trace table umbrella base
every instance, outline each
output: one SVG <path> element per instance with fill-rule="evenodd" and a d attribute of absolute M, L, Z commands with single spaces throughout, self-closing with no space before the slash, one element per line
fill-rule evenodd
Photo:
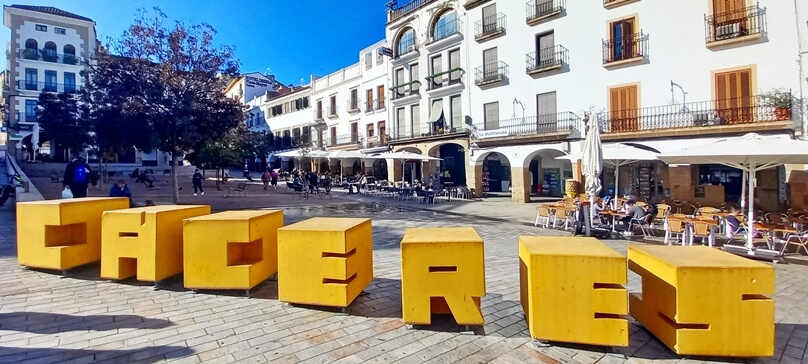
<path fill-rule="evenodd" d="M 771 261 L 778 262 L 782 261 L 782 257 L 779 251 L 768 249 L 762 248 L 750 249 L 744 245 L 725 244 L 723 248 L 726 252 L 758 260 Z"/>

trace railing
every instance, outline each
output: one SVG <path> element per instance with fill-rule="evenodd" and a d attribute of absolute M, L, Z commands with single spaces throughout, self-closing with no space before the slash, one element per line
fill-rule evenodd
<path fill-rule="evenodd" d="M 18 57 L 23 59 L 32 60 L 39 60 L 49 62 L 66 64 L 77 65 L 81 59 L 74 54 L 60 54 L 44 50 L 30 48 L 18 49 Z"/>
<path fill-rule="evenodd" d="M 328 107 L 328 112 L 327 114 L 329 118 L 332 118 L 338 116 L 338 110 L 337 105 L 332 105 Z"/>
<path fill-rule="evenodd" d="M 566 6 L 566 0 L 531 0 L 526 3 L 527 22 L 529 23 L 533 21 L 553 14 L 562 13 Z"/>
<path fill-rule="evenodd" d="M 734 11 L 705 15 L 705 35 L 707 44 L 720 41 L 756 34 L 760 34 L 765 28 L 765 9 L 761 9 L 756 3 L 756 5 Z"/>
<path fill-rule="evenodd" d="M 451 135 L 456 135 L 460 136 L 464 135 L 468 135 L 468 129 L 462 126 L 458 127 L 433 130 L 429 132 L 425 133 L 413 133 L 413 132 L 395 135 L 396 136 L 391 135 L 387 140 L 391 142 L 422 138 L 435 137 Z"/>
<path fill-rule="evenodd" d="M 497 14 L 483 18 L 475 23 L 475 38 L 477 40 L 505 32 L 507 20 L 505 14 L 501 13 L 497 13 Z"/>
<path fill-rule="evenodd" d="M 770 103 L 766 96 L 750 96 L 746 97 L 686 103 L 611 112 L 605 112 L 598 114 L 598 121 L 603 133 L 615 133 L 700 127 L 740 125 L 790 120 L 791 116 L 791 105 L 778 105 Z"/>
<path fill-rule="evenodd" d="M 479 130 L 488 131 L 502 131 L 495 136 L 514 136 L 537 135 L 570 132 L 574 130 L 579 129 L 582 124 L 581 118 L 571 112 L 562 112 L 560 113 L 518 118 L 499 121 L 490 125 L 485 125 Z M 477 131 L 479 138 L 481 132 Z"/>
<path fill-rule="evenodd" d="M 499 62 L 487 64 L 476 68 L 475 71 L 475 84 L 478 86 L 498 82 L 508 78 L 509 70 L 509 66 L 500 60 Z"/>
<path fill-rule="evenodd" d="M 399 58 L 408 54 L 416 52 L 418 49 L 414 38 L 407 38 L 409 39 L 400 42 L 395 50 L 395 58 Z"/>
<path fill-rule="evenodd" d="M 433 43 L 449 37 L 456 34 L 460 34 L 462 27 L 462 23 L 459 18 L 454 20 L 455 21 L 446 22 L 442 24 L 435 24 L 435 27 L 431 31 L 428 43 Z"/>
<path fill-rule="evenodd" d="M 365 112 L 368 113 L 374 111 L 375 107 L 374 106 L 374 100 L 368 99 L 370 100 L 366 100 L 365 105 Z"/>
<path fill-rule="evenodd" d="M 648 55 L 648 35 L 641 32 L 619 38 L 611 39 L 603 41 L 603 64 L 607 64 L 624 60 L 647 57 Z"/>
<path fill-rule="evenodd" d="M 558 46 L 545 48 L 535 52 L 528 53 L 526 56 L 526 72 L 531 73 L 538 72 L 545 69 L 561 66 L 569 63 L 569 50 L 559 44 Z"/>
<path fill-rule="evenodd" d="M 388 11 L 388 22 L 392 22 L 401 18 L 417 10 L 423 6 L 433 2 L 436 0 L 410 0 L 407 4 L 400 6 L 396 6 L 392 8 Z"/>
<path fill-rule="evenodd" d="M 324 120 L 323 115 L 323 109 L 321 108 L 319 108 L 315 110 L 315 120 L 322 121 L 320 120 Z"/>
<path fill-rule="evenodd" d="M 360 110 L 360 102 L 358 98 L 353 98 L 355 99 L 350 99 L 346 101 L 347 109 L 350 112 L 356 111 Z"/>
<path fill-rule="evenodd" d="M 329 136 L 324 138 L 324 146 L 336 146 L 354 144 L 359 143 L 358 134 L 346 134 L 348 135 Z"/>
<path fill-rule="evenodd" d="M 381 110 L 386 108 L 385 99 L 386 98 L 375 99 L 375 106 L 376 110 Z"/>
<path fill-rule="evenodd" d="M 461 68 L 458 67 L 426 77 L 428 90 L 435 90 L 444 87 L 444 86 L 458 84 L 462 82 L 461 76 L 465 71 Z"/>
<path fill-rule="evenodd" d="M 82 89 L 80 86 L 73 84 L 61 84 L 45 82 L 32 82 L 24 80 L 17 80 L 17 90 L 39 91 L 56 92 L 60 93 L 62 92 L 71 93 L 78 92 Z"/>
<path fill-rule="evenodd" d="M 414 80 L 414 81 L 396 86 L 391 88 L 392 94 L 392 99 L 396 100 L 410 96 L 420 94 L 420 88 L 421 82 L 418 80 Z"/>
<path fill-rule="evenodd" d="M 21 125 L 18 123 L 22 122 L 27 123 L 32 123 L 37 122 L 36 114 L 29 114 L 22 112 L 16 112 L 16 118 L 17 124 L 16 128 L 25 131 L 26 127 L 25 125 Z M 33 126 L 29 125 L 28 124 L 27 128 L 31 128 Z M 32 129 L 30 129 L 26 131 L 29 131 Z"/>

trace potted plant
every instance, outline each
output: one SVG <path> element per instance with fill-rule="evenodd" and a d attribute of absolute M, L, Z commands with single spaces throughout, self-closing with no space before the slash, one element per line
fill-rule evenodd
<path fill-rule="evenodd" d="M 775 89 L 761 95 L 764 106 L 769 107 L 774 109 L 775 118 L 779 121 L 784 120 L 788 120 L 791 116 L 792 97 L 791 93 L 782 89 Z"/>

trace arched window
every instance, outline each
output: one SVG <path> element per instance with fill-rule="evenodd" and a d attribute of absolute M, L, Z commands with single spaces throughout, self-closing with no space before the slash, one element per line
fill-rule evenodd
<path fill-rule="evenodd" d="M 43 51 L 43 58 L 46 62 L 47 61 L 55 62 L 57 57 L 57 51 L 56 44 L 53 42 L 48 41 L 50 42 L 45 43 Z"/>
<path fill-rule="evenodd" d="M 63 47 L 63 62 L 66 64 L 77 64 L 76 52 L 75 47 L 69 44 Z"/>
<path fill-rule="evenodd" d="M 22 55 L 24 59 L 38 59 L 38 53 L 39 55 L 38 46 L 38 42 L 34 39 L 27 39 L 25 43 L 25 48 Z"/>
<path fill-rule="evenodd" d="M 434 24 L 432 31 L 432 36 L 433 40 L 439 40 L 450 36 L 458 32 L 457 20 L 457 16 L 455 11 L 451 10 L 445 12 L 438 17 Z"/>
<path fill-rule="evenodd" d="M 397 56 L 400 56 L 406 54 L 415 50 L 415 32 L 411 29 L 407 29 L 409 30 L 404 31 L 399 38 L 397 47 L 396 48 L 397 52 Z"/>

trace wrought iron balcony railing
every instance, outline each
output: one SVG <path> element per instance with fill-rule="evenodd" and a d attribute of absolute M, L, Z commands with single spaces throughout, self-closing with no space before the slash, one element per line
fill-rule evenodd
<path fill-rule="evenodd" d="M 475 85 L 479 86 L 496 83 L 507 79 L 509 74 L 509 66 L 500 60 L 499 62 L 491 63 L 480 66 L 475 69 Z"/>
<path fill-rule="evenodd" d="M 62 93 L 63 92 L 69 93 L 73 93 L 81 91 L 81 87 L 77 85 L 73 84 L 62 84 L 46 82 L 35 82 L 23 80 L 17 80 L 17 90 L 38 91 L 42 91 Z"/>
<path fill-rule="evenodd" d="M 28 48 L 18 50 L 18 57 L 23 59 L 32 60 L 36 60 L 48 62 L 76 65 L 82 60 L 74 54 L 66 53 L 68 54 L 59 54 L 51 50 Z"/>
<path fill-rule="evenodd" d="M 410 82 L 395 86 L 391 88 L 392 94 L 392 99 L 396 100 L 408 97 L 414 95 L 419 95 L 421 82 L 419 80 L 415 80 Z"/>
<path fill-rule="evenodd" d="M 526 54 L 526 72 L 529 74 L 533 74 L 552 69 L 569 64 L 569 50 L 559 44 L 555 46 L 542 49 L 537 51 Z"/>
<path fill-rule="evenodd" d="M 582 124 L 581 118 L 571 112 L 561 112 L 561 113 L 533 116 L 506 120 L 502 120 L 484 125 L 476 131 L 477 138 L 486 138 L 485 131 L 497 131 L 496 137 L 515 136 L 532 136 L 545 134 L 562 133 L 566 133 L 575 130 L 579 130 Z"/>
<path fill-rule="evenodd" d="M 417 10 L 426 5 L 435 1 L 436 0 L 412 0 L 405 4 L 406 5 L 392 7 L 388 12 L 388 22 L 392 22 L 401 18 Z"/>
<path fill-rule="evenodd" d="M 376 110 L 381 110 L 386 108 L 385 99 L 383 96 L 382 98 L 376 99 L 375 102 L 375 106 Z"/>
<path fill-rule="evenodd" d="M 360 100 L 357 98 L 352 99 L 346 100 L 346 106 L 348 111 L 351 112 L 356 112 L 360 110 Z"/>
<path fill-rule="evenodd" d="M 611 63 L 638 58 L 644 58 L 648 56 L 648 35 L 641 32 L 617 38 L 609 39 L 603 41 L 603 64 L 607 65 Z"/>
<path fill-rule="evenodd" d="M 566 0 L 531 0 L 526 3 L 527 24 L 532 24 L 546 18 L 562 13 L 566 6 Z"/>
<path fill-rule="evenodd" d="M 434 43 L 439 41 L 450 37 L 456 34 L 460 34 L 462 30 L 462 23 L 459 18 L 455 20 L 439 24 L 435 24 L 434 28 L 431 30 L 428 42 L 428 44 Z"/>
<path fill-rule="evenodd" d="M 475 23 L 475 40 L 480 41 L 492 38 L 505 32 L 507 23 L 506 15 L 502 13 L 497 13 L 497 14 L 483 18 Z"/>
<path fill-rule="evenodd" d="M 358 134 L 344 134 L 346 135 L 329 136 L 325 137 L 323 143 L 324 146 L 339 146 L 346 145 L 355 144 L 359 143 L 359 139 Z"/>
<path fill-rule="evenodd" d="M 427 84 L 427 88 L 429 91 L 439 89 L 445 86 L 451 85 L 458 84 L 462 82 L 462 74 L 465 72 L 462 68 L 458 67 L 426 77 Z"/>
<path fill-rule="evenodd" d="M 438 137 L 449 136 L 459 136 L 468 135 L 469 131 L 465 127 L 461 126 L 459 127 L 436 129 L 426 133 L 420 132 L 416 132 L 404 133 L 400 132 L 395 135 L 392 135 L 387 139 L 391 142 L 395 142 L 408 140 L 422 138 Z"/>
<path fill-rule="evenodd" d="M 609 112 L 598 113 L 598 121 L 602 131 L 606 133 L 616 133 L 701 127 L 742 125 L 791 120 L 792 102 L 787 105 L 773 103 L 765 96 L 750 96 L 737 98 L 686 103 Z M 715 128 L 716 132 L 720 133 L 721 128 Z"/>
<path fill-rule="evenodd" d="M 705 40 L 707 44 L 743 37 L 750 35 L 761 34 L 766 25 L 765 9 L 761 9 L 756 3 L 756 5 L 734 11 L 705 15 Z"/>

